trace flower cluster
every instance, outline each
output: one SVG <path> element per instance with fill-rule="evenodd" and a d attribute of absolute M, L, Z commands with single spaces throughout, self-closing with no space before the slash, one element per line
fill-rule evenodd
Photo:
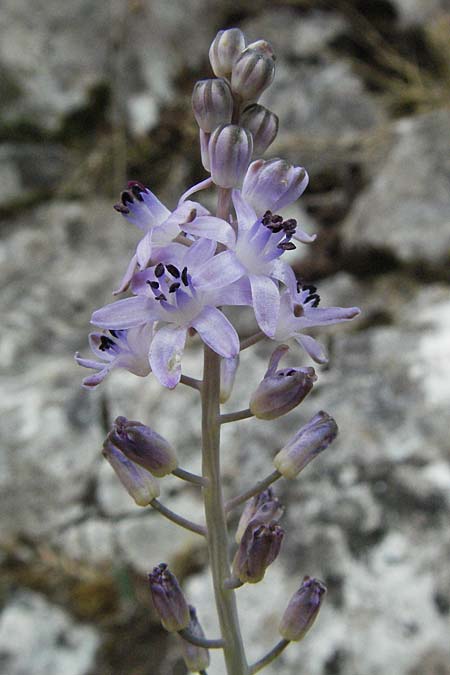
<path fill-rule="evenodd" d="M 336 438 L 338 429 L 334 419 L 321 410 L 283 445 L 274 458 L 275 471 L 251 489 L 224 504 L 216 483 L 219 470 L 218 425 L 251 417 L 270 421 L 295 409 L 311 391 L 318 377 L 313 366 L 278 368 L 290 340 L 299 345 L 315 363 L 324 364 L 328 358 L 321 344 L 305 331 L 353 319 L 360 313 L 358 307 L 322 307 L 316 286 L 299 281 L 284 254 L 315 241 L 315 236 L 304 232 L 294 218 L 280 214 L 300 197 L 309 183 L 306 170 L 278 158 L 261 159 L 278 133 L 278 117 L 257 101 L 275 77 L 275 57 L 271 46 L 262 39 L 246 46 L 244 34 L 238 28 L 219 32 L 210 47 L 210 62 L 215 77 L 199 81 L 193 90 L 192 105 L 199 132 L 201 158 L 208 177 L 185 191 L 172 210 L 161 203 L 148 187 L 134 181 L 122 193 L 114 209 L 143 233 L 113 295 L 128 294 L 94 311 L 91 322 L 97 329 L 88 336 L 95 360 L 76 355 L 77 363 L 94 371 L 83 380 L 84 388 L 96 388 L 110 371 L 119 367 L 143 378 L 152 373 L 163 386 L 173 390 L 181 381 L 202 393 L 203 423 L 202 445 L 204 474 L 199 477 L 180 468 L 177 457 L 169 442 L 144 424 L 118 416 L 105 441 L 102 451 L 126 489 L 140 507 L 151 505 L 170 520 L 207 538 L 213 572 L 213 580 L 220 609 L 222 639 L 206 640 L 193 607 L 187 604 L 177 580 L 163 562 L 149 576 L 154 605 L 165 628 L 181 636 L 185 661 L 190 671 L 203 673 L 209 662 L 208 648 L 223 647 L 228 673 L 248 673 L 232 600 L 223 601 L 223 591 L 262 580 L 269 565 L 278 557 L 285 533 L 279 522 L 284 511 L 269 485 L 280 478 L 293 479 Z M 250 398 L 248 409 L 221 416 L 219 405 L 229 399 L 238 368 L 240 351 L 263 339 L 272 340 L 274 348 L 266 373 Z M 270 658 L 290 641 L 301 640 L 314 621 L 326 589 L 320 581 L 306 577 L 289 605 L 279 627 L 283 639 Z M 195 524 L 159 503 L 160 479 L 169 473 L 216 493 L 205 498 L 206 525 Z M 182 357 L 188 340 L 198 337 L 204 343 L 205 361 L 203 380 L 195 380 L 183 374 Z M 243 340 L 223 310 L 234 305 L 252 307 L 258 331 Z M 246 502 L 235 537 L 238 545 L 231 565 L 227 561 L 226 511 Z M 208 189 L 217 190 L 217 209 L 214 214 L 193 197 Z M 250 669 L 252 674 L 269 662 L 269 656 Z"/>

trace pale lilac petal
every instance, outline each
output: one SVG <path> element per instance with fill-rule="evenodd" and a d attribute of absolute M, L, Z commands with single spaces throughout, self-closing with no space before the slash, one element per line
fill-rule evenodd
<path fill-rule="evenodd" d="M 181 376 L 181 359 L 185 344 L 187 332 L 187 328 L 170 325 L 166 325 L 160 327 L 156 332 L 151 344 L 149 353 L 150 363 L 153 372 L 162 385 L 172 389 L 178 384 Z"/>
<path fill-rule="evenodd" d="M 297 227 L 295 233 L 291 236 L 293 236 L 293 238 L 302 243 L 307 244 L 313 243 L 317 238 L 317 234 L 313 234 L 311 235 L 301 229 Z"/>
<path fill-rule="evenodd" d="M 249 278 L 251 286 L 254 309 L 257 322 L 262 331 L 269 337 L 273 337 L 275 333 L 277 324 L 280 304 L 280 296 L 277 284 L 271 278 L 261 275 L 255 275 L 251 274 Z"/>
<path fill-rule="evenodd" d="M 301 167 L 293 167 L 291 172 L 293 177 L 290 188 L 280 195 L 278 199 L 269 207 L 272 211 L 279 212 L 281 209 L 297 200 L 303 193 L 307 187 L 309 182 L 309 177 L 306 171 Z M 303 174 L 303 179 L 299 181 L 298 180 Z"/>
<path fill-rule="evenodd" d="M 360 314 L 360 309 L 356 307 L 345 308 L 337 307 L 315 308 L 309 308 L 306 304 L 304 316 L 299 319 L 299 325 L 301 320 L 302 328 L 317 326 L 330 325 L 351 320 Z"/>
<path fill-rule="evenodd" d="M 200 239 L 187 249 L 185 248 L 185 253 L 182 265 L 189 267 L 188 270 L 194 270 L 200 267 L 214 255 L 217 245 L 215 241 L 208 239 Z"/>
<path fill-rule="evenodd" d="M 153 227 L 158 226 L 166 220 L 170 216 L 170 212 L 150 190 L 147 187 L 146 190 L 140 193 L 148 212 L 148 216 L 147 227 Z"/>
<path fill-rule="evenodd" d="M 224 244 L 233 248 L 236 238 L 235 233 L 231 225 L 224 220 L 213 216 L 201 216 L 183 226 L 184 231 L 190 234 L 204 238 L 210 239 Z"/>
<path fill-rule="evenodd" d="M 190 188 L 180 197 L 179 204 L 183 203 L 185 201 L 193 194 L 199 191 L 209 188 L 213 182 L 211 177 L 209 177 L 196 184 Z"/>
<path fill-rule="evenodd" d="M 253 225 L 258 218 L 253 207 L 244 200 L 239 190 L 233 190 L 232 196 L 234 207 L 236 212 L 239 229 L 247 230 Z"/>
<path fill-rule="evenodd" d="M 279 280 L 287 287 L 289 291 L 294 297 L 297 292 L 297 280 L 294 272 L 291 266 L 279 259 L 274 261 L 271 274 L 274 278 Z"/>
<path fill-rule="evenodd" d="M 143 296 L 137 296 L 123 299 L 105 306 L 94 312 L 91 319 L 91 323 L 100 327 L 117 330 L 135 327 L 147 322 L 157 319 L 157 307 L 155 308 L 156 301 L 153 301 Z"/>
<path fill-rule="evenodd" d="M 113 295 L 117 295 L 127 290 L 127 289 L 136 270 L 137 266 L 137 256 L 133 255 L 131 259 L 124 275 L 117 289 L 113 291 Z"/>
<path fill-rule="evenodd" d="M 79 352 L 76 352 L 75 356 L 74 357 L 78 365 L 88 368 L 95 369 L 101 369 L 105 367 L 105 363 L 98 362 L 91 359 L 86 359 L 82 357 L 81 356 Z"/>
<path fill-rule="evenodd" d="M 314 361 L 320 364 L 325 364 L 328 362 L 328 358 L 324 349 L 320 343 L 316 340 L 310 336 L 304 335 L 296 335 L 294 337 L 298 344 L 304 348 L 305 350 Z"/>
<path fill-rule="evenodd" d="M 229 251 L 225 251 L 210 259 L 207 264 L 203 265 L 194 278 L 194 284 L 196 289 L 203 289 L 224 287 L 236 281 L 245 274 L 246 270 L 238 260 L 233 252 Z"/>
<path fill-rule="evenodd" d="M 213 290 L 207 294 L 208 302 L 211 306 L 227 306 L 252 305 L 253 303 L 250 283 L 248 277 L 243 277 L 232 284 L 223 288 Z"/>
<path fill-rule="evenodd" d="M 217 353 L 226 358 L 235 357 L 239 352 L 239 338 L 237 332 L 229 321 L 220 310 L 212 307 L 205 307 L 195 320 L 191 324 L 197 331 L 204 342 Z"/>
<path fill-rule="evenodd" d="M 136 254 L 137 260 L 141 268 L 145 268 L 150 260 L 152 252 L 152 230 L 150 229 L 146 234 L 140 241 L 137 246 L 136 250 Z"/>
<path fill-rule="evenodd" d="M 88 376 L 82 380 L 82 386 L 88 389 L 92 389 L 98 386 L 105 378 L 109 374 L 110 370 L 110 366 L 108 365 L 101 370 Z"/>

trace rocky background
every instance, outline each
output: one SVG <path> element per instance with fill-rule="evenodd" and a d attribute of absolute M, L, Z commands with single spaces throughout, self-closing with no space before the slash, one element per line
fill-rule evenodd
<path fill-rule="evenodd" d="M 300 423 L 322 407 L 337 418 L 341 438 L 295 482 L 279 484 L 278 493 L 286 504 L 284 549 L 262 584 L 238 591 L 250 657 L 257 658 L 275 642 L 278 617 L 304 573 L 320 576 L 329 586 L 328 600 L 314 629 L 302 645 L 291 646 L 268 675 L 444 675 L 450 674 L 449 620 L 450 606 L 450 441 L 450 273 L 450 0 L 234 0 L 116 0 L 94 3 L 90 0 L 2 0 L 0 18 L 0 247 L 2 290 L 0 499 L 3 521 L 0 537 L 0 671 L 9 675 L 184 675 L 175 641 L 161 630 L 151 606 L 144 573 L 163 559 L 172 564 L 212 636 L 216 632 L 205 550 L 197 535 L 179 531 L 155 513 L 135 507 L 98 453 L 109 419 L 119 413 L 153 424 L 178 447 L 184 467 L 199 467 L 199 426 L 194 392 L 162 392 L 155 382 L 116 372 L 97 393 L 80 389 L 81 372 L 71 358 L 77 348 L 85 352 L 90 312 L 108 301 L 139 235 L 110 209 L 126 179 L 143 180 L 170 206 L 185 188 L 203 176 L 196 145 L 197 133 L 190 111 L 190 94 L 196 78 L 208 76 L 207 49 L 217 29 L 238 25 L 253 39 L 271 40 L 278 54 L 276 82 L 262 100 L 279 115 L 281 132 L 268 156 L 283 156 L 308 168 L 312 183 L 293 214 L 319 240 L 296 265 L 303 278 L 316 282 L 326 304 L 361 305 L 363 317 L 351 325 L 321 332 L 332 357 L 310 398 L 296 411 L 274 423 L 246 421 L 224 428 L 224 478 L 230 495 L 271 471 L 272 454 Z M 240 380 L 228 409 L 242 408 L 265 370 L 269 349 L 261 344 L 243 354 Z M 198 493 L 168 478 L 162 501 L 194 518 L 202 518 Z M 193 374 L 198 368 L 199 350 L 194 347 L 185 361 Z M 223 675 L 223 666 L 215 657 L 209 675 Z M 302 353 L 293 352 L 290 363 L 308 362 Z"/>

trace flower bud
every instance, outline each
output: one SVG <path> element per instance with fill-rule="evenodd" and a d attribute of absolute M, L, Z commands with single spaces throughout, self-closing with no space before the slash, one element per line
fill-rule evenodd
<path fill-rule="evenodd" d="M 210 663 L 209 652 L 206 648 L 197 646 L 180 637 L 182 656 L 189 671 L 194 672 L 201 672 L 206 670 Z M 204 632 L 198 620 L 195 608 L 189 604 L 190 620 L 187 630 L 192 634 L 201 638 L 205 637 Z"/>
<path fill-rule="evenodd" d="M 269 363 L 269 367 L 263 379 L 251 397 L 250 402 L 250 410 L 259 419 L 271 420 L 284 415 L 301 403 L 311 390 L 317 378 L 313 367 L 297 368 L 288 368 L 280 370 L 276 370 L 279 360 L 288 349 L 287 345 L 281 345 L 274 350 Z"/>
<path fill-rule="evenodd" d="M 319 580 L 305 576 L 299 590 L 293 595 L 285 611 L 279 626 L 279 631 L 283 638 L 290 641 L 298 641 L 302 639 L 312 626 L 316 618 L 320 608 L 324 594 L 326 593 L 326 586 Z"/>
<path fill-rule="evenodd" d="M 240 543 L 246 529 L 250 522 L 266 523 L 279 520 L 283 514 L 284 509 L 280 502 L 275 496 L 272 488 L 270 487 L 247 501 L 239 521 L 238 527 L 235 536 L 236 543 Z"/>
<path fill-rule="evenodd" d="M 309 179 L 305 169 L 301 167 L 296 167 L 281 159 L 264 160 L 260 159 L 253 162 L 249 167 L 243 182 L 242 193 L 243 199 L 253 207 L 258 216 L 263 215 L 266 210 L 277 212 L 287 205 L 297 200 L 307 187 Z"/>
<path fill-rule="evenodd" d="M 233 99 L 230 87 L 228 83 L 225 79 L 207 79 L 198 81 L 194 88 L 192 98 L 192 107 L 197 123 L 201 129 L 206 132 L 212 132 L 219 126 L 223 124 L 227 124 L 231 122 L 233 110 Z"/>
<path fill-rule="evenodd" d="M 106 438 L 122 451 L 125 456 L 133 462 L 139 465 L 157 477 L 162 477 L 172 472 L 178 465 L 177 459 L 171 446 L 165 439 L 152 429 L 137 421 L 130 421 L 121 416 L 116 418 L 112 430 Z"/>
<path fill-rule="evenodd" d="M 177 632 L 187 627 L 190 620 L 190 615 L 188 606 L 182 591 L 175 576 L 170 571 L 166 563 L 160 563 L 148 576 L 153 603 L 163 626 L 168 632 Z"/>
<path fill-rule="evenodd" d="M 202 164 L 206 171 L 210 172 L 209 147 L 209 141 L 212 134 L 204 132 L 200 127 L 199 134 L 201 157 Z"/>
<path fill-rule="evenodd" d="M 274 60 L 276 59 L 276 55 L 272 46 L 268 41 L 261 39 L 247 45 L 247 46 L 245 51 L 249 50 L 253 50 L 261 54 Z"/>
<path fill-rule="evenodd" d="M 225 403 L 229 398 L 233 388 L 237 370 L 239 366 L 239 354 L 238 356 L 227 358 L 222 358 L 220 362 L 220 403 Z"/>
<path fill-rule="evenodd" d="M 228 188 L 235 188 L 240 187 L 250 162 L 253 150 L 253 141 L 250 132 L 242 127 L 235 125 L 225 125 L 216 129 L 211 135 L 209 142 L 209 156 L 211 175 L 215 184 L 221 187 Z"/>
<path fill-rule="evenodd" d="M 226 29 L 218 32 L 211 45 L 209 52 L 209 58 L 214 74 L 218 77 L 230 77 L 233 66 L 245 48 L 245 37 L 241 30 L 236 28 Z"/>
<path fill-rule="evenodd" d="M 232 566 L 233 575 L 238 578 L 241 582 L 256 583 L 262 580 L 268 566 L 275 560 L 280 550 L 282 540 L 285 532 L 279 524 L 273 520 L 269 523 L 261 523 L 256 519 L 252 519 L 248 525 L 245 531 L 233 561 Z"/>
<path fill-rule="evenodd" d="M 257 104 L 253 104 L 244 110 L 240 119 L 240 123 L 251 132 L 253 139 L 253 151 L 256 156 L 264 153 L 274 140 L 278 132 L 279 119 L 276 115 L 263 106 Z"/>
<path fill-rule="evenodd" d="M 275 62 L 273 58 L 258 50 L 252 49 L 246 49 L 235 63 L 233 67 L 231 78 L 231 86 L 233 93 L 237 95 L 243 100 L 252 101 L 256 101 L 263 92 L 271 83 L 274 77 L 275 69 Z"/>
<path fill-rule="evenodd" d="M 118 448 L 113 445 L 110 441 L 106 440 L 103 447 L 103 454 L 112 467 L 120 481 L 134 500 L 138 506 L 148 506 L 160 493 L 158 481 L 145 469 L 129 460 Z"/>
<path fill-rule="evenodd" d="M 303 427 L 298 431 L 278 453 L 274 459 L 274 464 L 277 470 L 286 478 L 294 478 L 320 453 L 329 446 L 336 437 L 338 432 L 336 421 L 325 412 L 320 411 Z"/>

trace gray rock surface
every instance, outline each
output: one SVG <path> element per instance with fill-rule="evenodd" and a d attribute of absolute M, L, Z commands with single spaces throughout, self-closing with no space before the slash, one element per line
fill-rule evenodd
<path fill-rule="evenodd" d="M 402 262 L 408 263 L 422 261 L 435 266 L 448 266 L 450 251 L 450 118 L 448 109 L 444 108 L 412 119 L 403 119 L 397 123 L 391 147 L 374 180 L 356 200 L 343 229 L 346 243 L 351 247 L 371 247 L 387 250 Z"/>
<path fill-rule="evenodd" d="M 47 602 L 45 598 L 36 593 L 28 592 L 17 593 L 4 607 L 0 615 L 0 661 L 3 673 L 10 675 L 72 675 L 87 675 L 93 672 L 96 653 L 100 640 L 97 631 L 89 626 L 75 623 L 68 614 L 58 607 Z"/>
<path fill-rule="evenodd" d="M 422 26 L 424 22 L 431 20 L 442 13 L 450 11 L 450 4 L 449 0 L 390 0 L 398 14 L 399 22 L 405 26 Z"/>

